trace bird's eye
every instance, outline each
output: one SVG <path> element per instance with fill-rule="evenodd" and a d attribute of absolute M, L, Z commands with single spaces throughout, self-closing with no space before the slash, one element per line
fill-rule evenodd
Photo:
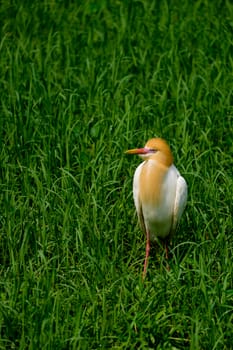
<path fill-rule="evenodd" d="M 149 152 L 154 153 L 158 152 L 157 151 L 156 149 L 152 148 L 151 149 L 150 147 Z"/>

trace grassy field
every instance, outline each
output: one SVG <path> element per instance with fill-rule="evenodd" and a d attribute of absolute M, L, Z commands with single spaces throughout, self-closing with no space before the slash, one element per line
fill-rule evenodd
<path fill-rule="evenodd" d="M 0 71 L 1 97 L 0 120 L 0 173 L 0 349 L 155 349 L 228 350 L 233 348 L 233 237 L 232 233 L 233 153 L 233 6 L 230 1 L 175 1 L 119 0 L 101 1 L 15 1 L 0 2 Z M 140 159 L 123 154 L 126 149 L 143 146 L 151 136 L 163 137 L 169 142 L 178 168 L 187 181 L 189 190 L 188 203 L 178 231 L 173 241 L 169 273 L 162 249 L 156 249 L 150 259 L 148 274 L 144 284 L 141 278 L 146 240 L 138 225 L 132 197 L 132 177 Z"/>

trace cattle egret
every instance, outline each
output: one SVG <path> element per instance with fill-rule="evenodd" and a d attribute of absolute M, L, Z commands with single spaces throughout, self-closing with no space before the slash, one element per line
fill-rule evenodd
<path fill-rule="evenodd" d="M 145 147 L 126 151 L 127 154 L 138 154 L 144 161 L 137 168 L 134 175 L 133 184 L 133 197 L 137 213 L 142 229 L 146 235 L 146 251 L 143 274 L 144 279 L 147 269 L 150 250 L 150 242 L 160 239 L 165 243 L 166 258 L 168 258 L 168 241 L 174 233 L 185 207 L 187 200 L 187 185 L 185 180 L 173 164 L 173 157 L 170 148 L 164 139 L 158 138 L 152 138 L 146 143 Z"/>

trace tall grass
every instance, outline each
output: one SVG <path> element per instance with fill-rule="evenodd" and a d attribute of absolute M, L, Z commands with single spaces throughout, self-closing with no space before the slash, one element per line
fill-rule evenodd
<path fill-rule="evenodd" d="M 0 43 L 1 93 L 0 138 L 1 183 L 0 222 L 0 269 L 1 279 L 0 348 L 19 349 L 217 349 L 230 349 L 233 343 L 232 226 L 232 140 L 233 90 L 232 29 L 233 7 L 230 1 L 132 1 L 88 1 L 75 2 L 27 1 L 3 1 L 0 7 L 1 39 Z M 137 223 L 132 197 L 132 177 L 139 160 L 126 157 L 123 153 L 127 148 L 141 146 L 152 136 L 165 137 L 171 146 L 176 164 L 189 185 L 188 204 L 172 246 L 171 271 L 167 271 L 162 251 L 158 249 L 150 259 L 149 271 L 144 284 L 141 279 L 145 240 Z"/>

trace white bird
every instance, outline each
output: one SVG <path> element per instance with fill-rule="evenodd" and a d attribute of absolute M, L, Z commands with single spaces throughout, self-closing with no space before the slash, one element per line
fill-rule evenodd
<path fill-rule="evenodd" d="M 150 243 L 159 239 L 165 242 L 166 258 L 168 258 L 168 242 L 174 233 L 185 207 L 187 200 L 187 185 L 185 180 L 173 164 L 173 157 L 170 148 L 164 139 L 158 138 L 152 138 L 146 143 L 145 147 L 126 151 L 129 154 L 137 154 L 143 158 L 144 162 L 139 165 L 135 172 L 133 182 L 133 197 L 138 217 L 142 228 L 146 235 L 146 251 L 143 274 L 144 279 L 147 269 L 150 250 Z"/>

